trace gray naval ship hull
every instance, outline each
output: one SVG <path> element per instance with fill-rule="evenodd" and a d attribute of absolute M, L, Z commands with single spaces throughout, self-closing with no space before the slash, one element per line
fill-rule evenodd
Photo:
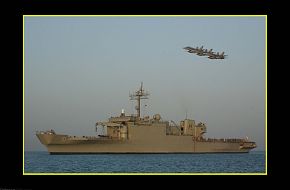
<path fill-rule="evenodd" d="M 131 137 L 128 139 L 114 139 L 106 137 L 86 137 L 88 136 L 79 137 L 64 135 L 45 133 L 41 134 L 40 132 L 37 136 L 42 144 L 44 144 L 50 154 L 88 154 L 111 153 L 247 153 L 256 146 L 254 142 L 243 142 L 238 139 L 220 139 L 194 140 L 192 136 L 164 135 L 164 127 L 138 127 L 138 129 L 131 129 Z"/>

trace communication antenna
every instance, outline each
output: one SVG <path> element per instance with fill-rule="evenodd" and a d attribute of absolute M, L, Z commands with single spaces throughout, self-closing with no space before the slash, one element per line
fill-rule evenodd
<path fill-rule="evenodd" d="M 143 89 L 143 82 L 141 82 L 141 86 L 139 90 L 132 94 L 129 94 L 130 100 L 137 100 L 137 106 L 136 104 L 135 108 L 137 111 L 137 117 L 140 118 L 141 112 L 140 114 L 141 106 L 141 99 L 148 99 L 148 97 L 150 94 Z"/>

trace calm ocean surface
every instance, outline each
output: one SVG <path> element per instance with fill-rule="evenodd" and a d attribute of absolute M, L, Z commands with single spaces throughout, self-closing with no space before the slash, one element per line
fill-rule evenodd
<path fill-rule="evenodd" d="M 109 173 L 156 173 L 154 172 L 163 173 L 221 173 L 265 173 L 265 151 L 253 151 L 248 154 L 243 153 L 239 154 L 103 154 L 81 155 L 50 155 L 46 152 L 38 151 L 40 152 L 25 152 L 24 158 L 25 166 L 25 173 L 100 173 L 104 172 Z"/>

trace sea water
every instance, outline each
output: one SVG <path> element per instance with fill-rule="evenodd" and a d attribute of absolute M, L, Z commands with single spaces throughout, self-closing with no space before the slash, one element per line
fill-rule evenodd
<path fill-rule="evenodd" d="M 100 154 L 78 155 L 51 155 L 47 152 L 41 151 L 28 151 L 24 153 L 24 172 L 27 173 L 265 173 L 265 151 L 253 151 L 249 153 L 242 153 L 196 154 Z"/>

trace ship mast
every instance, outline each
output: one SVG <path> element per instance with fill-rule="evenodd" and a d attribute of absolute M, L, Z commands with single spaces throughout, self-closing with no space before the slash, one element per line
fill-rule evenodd
<path fill-rule="evenodd" d="M 144 91 L 143 86 L 143 82 L 141 82 L 141 86 L 140 89 L 133 94 L 129 94 L 130 100 L 137 100 L 137 104 L 135 108 L 137 111 L 137 117 L 140 118 L 141 112 L 140 114 L 141 103 L 141 99 L 148 99 L 149 93 Z"/>

